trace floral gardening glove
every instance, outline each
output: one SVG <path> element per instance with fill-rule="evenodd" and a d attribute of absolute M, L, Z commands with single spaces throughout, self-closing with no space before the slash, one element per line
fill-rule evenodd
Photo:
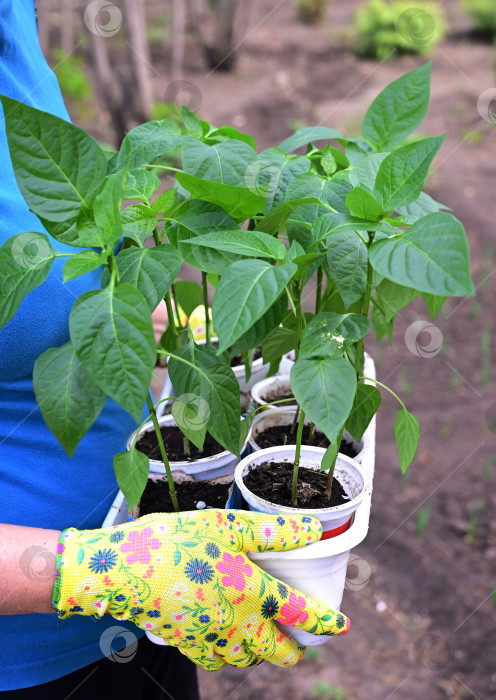
<path fill-rule="evenodd" d="M 275 621 L 319 634 L 338 635 L 348 631 L 349 622 L 345 616 L 278 581 L 253 564 L 246 556 L 247 551 L 285 551 L 314 543 L 321 538 L 321 523 L 314 518 L 298 516 L 293 518 L 240 511 L 210 509 L 180 514 L 152 514 L 117 527 L 82 531 L 71 528 L 62 533 L 57 555 L 57 579 L 55 584 L 53 604 L 60 618 L 76 614 L 100 616 L 107 612 L 119 620 L 129 620 L 161 637 L 206 670 L 217 670 L 227 663 L 239 666 L 255 665 L 265 659 L 279 666 L 295 665 L 306 651 L 276 626 Z"/>

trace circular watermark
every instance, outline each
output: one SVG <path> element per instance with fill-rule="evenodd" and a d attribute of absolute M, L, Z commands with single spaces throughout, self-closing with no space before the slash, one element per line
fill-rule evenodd
<path fill-rule="evenodd" d="M 45 547 L 33 545 L 25 550 L 22 554 L 19 561 L 19 566 L 25 577 L 38 583 L 44 583 L 54 578 L 56 567 L 56 554 Z"/>
<path fill-rule="evenodd" d="M 99 643 L 102 652 L 104 656 L 113 662 L 120 663 L 126 663 L 132 660 L 137 652 L 138 640 L 135 634 L 130 630 L 122 626 L 115 625 L 108 628 L 102 633 Z M 124 648 L 120 648 L 123 642 L 124 642 Z"/>
<path fill-rule="evenodd" d="M 11 253 L 16 263 L 20 268 L 31 269 L 44 266 L 47 261 L 54 257 L 48 241 L 46 237 L 38 233 L 32 232 L 26 232 L 15 237 L 11 249 Z"/>
<path fill-rule="evenodd" d="M 106 38 L 114 36 L 119 30 L 122 25 L 122 13 L 119 7 L 107 0 L 94 0 L 89 3 L 84 12 L 84 22 L 87 27 L 93 34 Z"/>
<path fill-rule="evenodd" d="M 436 326 L 429 321 L 419 320 L 410 324 L 405 333 L 405 342 L 407 347 L 411 353 L 419 357 L 428 358 L 434 358 L 441 350 L 443 342 L 443 332 Z"/>
<path fill-rule="evenodd" d="M 256 195 L 264 197 L 273 197 L 282 183 L 282 176 L 281 169 L 272 163 L 263 160 L 259 160 L 250 164 L 247 169 L 244 176 L 244 181 L 247 188 Z"/>
<path fill-rule="evenodd" d="M 446 665 L 451 658 L 451 650 L 447 642 L 442 636 L 430 633 L 425 633 L 415 640 L 412 649 L 412 654 L 415 661 L 422 666 L 430 670 L 439 669 Z"/>
<path fill-rule="evenodd" d="M 176 80 L 169 84 L 164 94 L 164 101 L 167 103 L 174 104 L 179 110 L 183 105 L 193 112 L 198 112 L 202 103 L 202 94 L 198 86 L 188 80 Z"/>
<path fill-rule="evenodd" d="M 359 591 L 364 589 L 369 583 L 371 576 L 371 567 L 368 561 L 361 557 L 355 554 L 351 554 L 348 561 L 345 584 L 345 589 L 352 591 Z"/>
<path fill-rule="evenodd" d="M 478 99 L 477 106 L 478 111 L 482 118 L 488 123 L 492 125 L 496 125 L 496 88 L 490 88 L 481 93 Z"/>
<path fill-rule="evenodd" d="M 175 399 L 171 409 L 171 412 L 178 426 L 187 430 L 202 430 L 206 427 L 210 417 L 210 407 L 207 401 L 195 394 L 189 393 L 185 393 Z"/>
<path fill-rule="evenodd" d="M 397 23 L 397 29 L 399 34 L 411 45 L 420 46 L 427 44 L 431 41 L 434 35 L 436 27 L 436 21 L 432 14 L 423 8 L 411 7 L 404 11 L 399 17 Z"/>

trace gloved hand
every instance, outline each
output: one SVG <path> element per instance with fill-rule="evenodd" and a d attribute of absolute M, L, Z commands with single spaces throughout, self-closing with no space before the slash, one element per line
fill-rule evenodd
<path fill-rule="evenodd" d="M 249 560 L 244 551 L 285 551 L 313 543 L 320 539 L 322 529 L 319 520 L 302 516 L 289 517 L 228 510 L 208 510 L 174 514 L 152 514 L 117 527 L 81 531 L 71 528 L 62 532 L 57 557 L 57 579 L 55 584 L 53 604 L 59 616 L 64 618 L 76 614 L 100 616 L 107 612 L 119 620 L 131 620 L 140 627 L 164 638 L 199 665 L 208 670 L 217 670 L 227 663 L 239 666 L 255 665 L 265 659 L 279 666 L 294 665 L 301 659 L 305 650 L 273 624 L 279 622 L 319 634 L 339 635 L 348 631 L 349 622 L 344 615 L 321 604 L 268 575 Z"/>

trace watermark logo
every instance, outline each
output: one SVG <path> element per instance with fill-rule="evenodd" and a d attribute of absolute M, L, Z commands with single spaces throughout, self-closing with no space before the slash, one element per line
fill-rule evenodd
<path fill-rule="evenodd" d="M 451 650 L 447 642 L 442 636 L 430 633 L 425 633 L 415 640 L 412 649 L 412 655 L 415 661 L 420 665 L 430 670 L 439 669 L 446 665 L 451 658 Z"/>
<path fill-rule="evenodd" d="M 51 551 L 45 547 L 33 545 L 23 552 L 19 561 L 19 566 L 25 577 L 38 583 L 43 583 L 54 579 L 54 574 L 56 567 L 56 555 Z"/>
<path fill-rule="evenodd" d="M 164 101 L 170 104 L 174 104 L 179 111 L 183 105 L 193 112 L 198 112 L 202 103 L 202 94 L 198 86 L 188 80 L 176 80 L 169 84 L 164 94 Z"/>
<path fill-rule="evenodd" d="M 269 197 L 273 197 L 282 184 L 282 176 L 281 169 L 272 163 L 266 161 L 260 160 L 250 164 L 247 169 L 244 176 L 244 181 L 247 188 L 256 195 L 261 196 L 265 198 Z"/>
<path fill-rule="evenodd" d="M 19 267 L 26 269 L 33 269 L 39 267 L 43 267 L 47 261 L 53 257 L 48 240 L 42 235 L 32 232 L 26 232 L 15 237 L 11 250 L 12 256 Z"/>
<path fill-rule="evenodd" d="M 135 634 L 130 630 L 122 626 L 115 625 L 108 628 L 101 635 L 99 644 L 102 654 L 112 662 L 121 663 L 126 663 L 132 660 L 137 652 L 138 640 Z"/>
<path fill-rule="evenodd" d="M 355 554 L 351 554 L 348 561 L 345 584 L 346 590 L 355 591 L 362 591 L 368 584 L 371 577 L 371 566 L 367 560 Z"/>
<path fill-rule="evenodd" d="M 410 7 L 399 16 L 397 23 L 397 29 L 399 34 L 410 44 L 418 46 L 422 46 L 430 42 L 434 35 L 436 27 L 436 21 L 431 13 L 421 8 Z"/>
<path fill-rule="evenodd" d="M 405 343 L 410 352 L 418 357 L 429 358 L 435 357 L 441 350 L 443 342 L 443 335 L 440 329 L 429 321 L 419 320 L 410 324 L 405 333 Z"/>
<path fill-rule="evenodd" d="M 171 412 L 178 426 L 190 431 L 198 431 L 206 428 L 210 417 L 210 407 L 207 401 L 195 394 L 190 393 L 186 393 L 179 396 L 172 405 Z"/>
<path fill-rule="evenodd" d="M 107 0 L 93 0 L 86 8 L 84 14 L 84 22 L 87 27 L 93 34 L 106 38 L 114 36 L 119 30 L 122 25 L 122 13 L 119 7 Z"/>
<path fill-rule="evenodd" d="M 484 120 L 491 125 L 496 125 L 496 88 L 491 88 L 484 91 L 478 98 L 477 107 L 479 113 Z"/>

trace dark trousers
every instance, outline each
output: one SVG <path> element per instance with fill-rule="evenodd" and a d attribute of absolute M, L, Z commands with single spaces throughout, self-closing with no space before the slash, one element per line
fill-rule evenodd
<path fill-rule="evenodd" d="M 105 658 L 59 679 L 37 686 L 0 693 L 2 700 L 10 698 L 17 700 L 93 700 L 115 698 L 129 698 L 133 700 L 200 700 L 195 665 L 175 648 L 155 645 L 143 637 L 138 643 L 135 656 L 127 658 L 123 651 L 116 661 Z"/>

